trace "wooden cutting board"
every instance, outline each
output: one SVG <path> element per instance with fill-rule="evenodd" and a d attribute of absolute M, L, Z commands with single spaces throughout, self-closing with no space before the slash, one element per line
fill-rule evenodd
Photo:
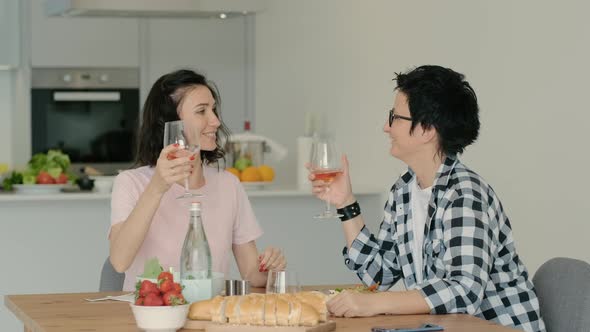
<path fill-rule="evenodd" d="M 213 323 L 210 321 L 204 321 L 192 320 L 188 319 L 184 327 L 186 329 L 204 330 L 207 332 L 256 332 L 260 331 L 265 332 L 325 332 L 334 331 L 336 327 L 336 323 L 332 321 L 321 323 L 314 327 L 296 326 L 278 326 L 274 327 L 268 326 L 243 325 L 221 324 Z"/>

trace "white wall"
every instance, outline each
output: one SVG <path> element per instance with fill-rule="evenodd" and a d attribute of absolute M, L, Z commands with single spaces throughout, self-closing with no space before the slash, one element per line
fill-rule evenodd
<path fill-rule="evenodd" d="M 12 92 L 13 90 L 12 71 L 4 70 L 0 70 L 0 142 L 11 142 L 11 130 L 13 103 Z M 9 144 L 0 144 L 0 163 L 6 163 L 12 166 L 12 150 Z"/>
<path fill-rule="evenodd" d="M 393 101 L 391 79 L 396 71 L 404 71 L 420 64 L 438 64 L 451 67 L 465 74 L 478 94 L 481 110 L 482 129 L 479 140 L 461 158 L 490 182 L 499 195 L 511 220 L 519 253 L 531 272 L 551 256 L 569 256 L 590 261 L 590 251 L 581 246 L 590 232 L 590 224 L 584 208 L 589 180 L 585 173 L 590 160 L 587 147 L 590 117 L 586 98 L 590 71 L 590 46 L 587 42 L 590 26 L 585 13 L 590 12 L 590 3 L 580 1 L 538 3 L 531 0 L 515 2 L 505 1 L 488 2 L 478 1 L 415 2 L 382 0 L 364 1 L 351 0 L 299 1 L 276 0 L 269 2 L 269 9 L 257 16 L 256 37 L 256 115 L 258 132 L 279 138 L 294 152 L 295 137 L 303 132 L 303 112 L 320 111 L 327 113 L 330 128 L 349 156 L 352 168 L 353 184 L 382 185 L 385 193 L 404 166 L 388 155 L 388 141 L 381 130 Z M 291 153 L 279 181 L 295 183 L 295 161 Z"/>

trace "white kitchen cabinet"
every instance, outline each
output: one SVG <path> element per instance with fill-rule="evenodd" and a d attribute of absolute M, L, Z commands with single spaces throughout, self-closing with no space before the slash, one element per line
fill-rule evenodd
<path fill-rule="evenodd" d="M 20 0 L 0 0 L 0 67 L 5 69 L 18 67 L 19 63 L 20 44 L 19 27 L 19 4 Z"/>
<path fill-rule="evenodd" d="M 32 67 L 139 67 L 138 48 L 139 24 L 137 19 L 131 18 L 95 18 L 47 17 L 43 5 L 44 1 L 31 0 L 31 9 Z"/>

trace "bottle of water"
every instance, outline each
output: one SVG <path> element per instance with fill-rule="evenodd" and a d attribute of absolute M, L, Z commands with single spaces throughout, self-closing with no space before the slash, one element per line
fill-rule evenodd
<path fill-rule="evenodd" d="M 181 279 L 185 280 L 196 279 L 212 279 L 212 265 L 211 252 L 203 226 L 201 216 L 201 204 L 198 202 L 192 202 L 190 208 L 190 220 L 189 227 L 183 245 L 181 254 L 180 271 Z"/>

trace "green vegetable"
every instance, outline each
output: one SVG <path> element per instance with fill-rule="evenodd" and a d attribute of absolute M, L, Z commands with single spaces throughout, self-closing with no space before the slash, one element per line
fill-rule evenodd
<path fill-rule="evenodd" d="M 62 173 L 62 169 L 59 167 L 51 167 L 53 168 L 49 168 L 47 171 L 51 177 L 56 178 Z"/>
<path fill-rule="evenodd" d="M 5 178 L 2 185 L 5 191 L 9 191 L 13 189 L 13 185 L 16 184 L 22 184 L 23 182 L 23 178 L 22 174 L 15 171 L 13 171 L 10 176 Z"/>
<path fill-rule="evenodd" d="M 22 183 L 25 184 L 35 184 L 36 182 L 36 175 L 26 174 L 22 176 Z"/>
<path fill-rule="evenodd" d="M 159 274 L 164 270 L 161 266 L 157 257 L 153 258 L 149 259 L 145 262 L 144 267 L 144 271 L 141 277 L 146 278 L 157 278 Z"/>
<path fill-rule="evenodd" d="M 29 170 L 36 175 L 38 175 L 40 171 L 45 171 L 49 172 L 52 177 L 57 177 L 62 172 L 67 172 L 71 164 L 69 156 L 65 154 L 58 150 L 49 150 L 46 154 L 40 153 L 34 154 L 28 164 L 28 170 Z M 61 171 L 57 172 L 59 168 Z"/>

